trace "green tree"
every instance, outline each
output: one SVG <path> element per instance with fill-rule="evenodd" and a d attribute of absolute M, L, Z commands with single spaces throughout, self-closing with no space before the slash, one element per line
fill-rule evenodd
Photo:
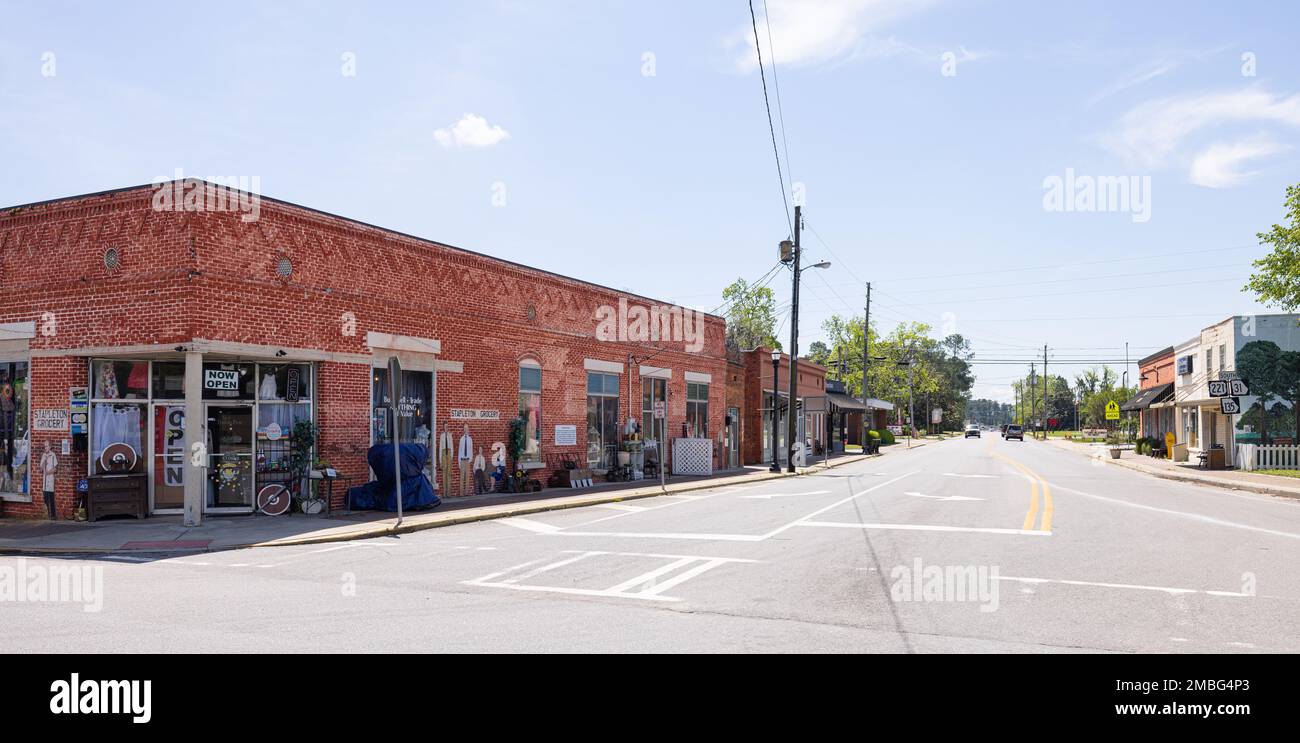
<path fill-rule="evenodd" d="M 729 304 L 726 315 L 727 321 L 727 331 L 726 342 L 729 347 L 740 349 L 751 349 L 762 346 L 779 350 L 783 347 L 775 335 L 777 321 L 775 296 L 771 288 L 762 286 L 750 286 L 742 277 L 724 289 L 722 295 L 725 302 Z"/>
<path fill-rule="evenodd" d="M 1300 184 L 1287 187 L 1285 204 L 1286 216 L 1290 221 L 1290 225 L 1274 224 L 1270 231 L 1256 234 L 1262 244 L 1271 246 L 1271 252 L 1253 263 L 1257 273 L 1250 278 L 1244 289 L 1256 292 L 1261 303 L 1272 306 L 1278 306 L 1288 312 L 1300 307 Z"/>

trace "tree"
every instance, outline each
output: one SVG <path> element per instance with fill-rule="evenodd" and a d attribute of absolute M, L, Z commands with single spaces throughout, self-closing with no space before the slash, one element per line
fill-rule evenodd
<path fill-rule="evenodd" d="M 723 290 L 723 300 L 729 304 L 727 311 L 727 345 L 732 348 L 751 349 L 761 346 L 779 350 L 783 347 L 775 335 L 776 323 L 776 302 L 772 288 L 761 286 L 750 286 L 742 277 Z"/>
<path fill-rule="evenodd" d="M 1300 442 L 1300 415 L 1295 414 L 1300 411 L 1300 352 L 1292 351 L 1286 351 L 1279 355 L 1275 381 L 1275 385 L 1278 395 L 1290 403 L 1296 440 Z"/>
<path fill-rule="evenodd" d="M 1256 234 L 1262 244 L 1271 246 L 1271 253 L 1252 263 L 1258 272 L 1250 278 L 1244 289 L 1256 292 L 1261 303 L 1272 306 L 1276 305 L 1289 312 L 1300 306 L 1300 184 L 1287 187 L 1285 204 L 1286 216 L 1291 220 L 1289 225 L 1274 224 L 1270 231 Z"/>
<path fill-rule="evenodd" d="M 1250 389 L 1250 393 L 1257 398 L 1256 404 L 1264 411 L 1268 411 L 1268 403 L 1273 401 L 1276 396 L 1281 349 L 1273 341 L 1253 341 L 1243 346 L 1238 352 L 1236 358 L 1236 371 Z M 1261 443 L 1268 444 L 1268 412 L 1259 416 Z"/>

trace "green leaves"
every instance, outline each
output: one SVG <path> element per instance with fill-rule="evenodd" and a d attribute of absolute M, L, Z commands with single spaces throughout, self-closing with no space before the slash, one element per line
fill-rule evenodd
<path fill-rule="evenodd" d="M 1253 263 L 1257 273 L 1251 277 L 1243 289 L 1257 293 L 1260 302 L 1267 305 L 1280 307 L 1289 312 L 1300 306 L 1300 183 L 1287 188 L 1285 206 L 1290 225 L 1273 225 L 1270 231 L 1257 234 L 1261 244 L 1271 246 L 1272 252 Z"/>
<path fill-rule="evenodd" d="M 779 350 L 783 347 L 775 335 L 777 321 L 775 300 L 773 290 L 769 287 L 751 286 L 743 279 L 738 279 L 722 291 L 723 299 L 729 306 L 726 312 L 727 324 L 727 346 L 747 350 L 762 346 Z"/>

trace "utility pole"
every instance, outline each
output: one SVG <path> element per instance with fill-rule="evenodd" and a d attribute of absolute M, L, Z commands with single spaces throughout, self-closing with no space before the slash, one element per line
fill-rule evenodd
<path fill-rule="evenodd" d="M 1031 373 L 1029 379 L 1028 389 L 1029 403 L 1029 419 L 1027 422 L 1031 430 L 1031 435 L 1033 432 L 1033 424 L 1036 408 L 1036 393 L 1037 381 L 1035 369 L 1035 364 L 1031 362 Z"/>
<path fill-rule="evenodd" d="M 791 332 L 789 382 L 789 400 L 790 410 L 787 426 L 787 472 L 792 473 L 796 472 L 793 454 L 796 432 L 796 414 L 799 413 L 797 403 L 797 391 L 798 323 L 801 250 L 800 236 L 801 228 L 801 205 L 796 204 L 794 212 L 793 237 L 792 303 L 791 308 Z"/>
<path fill-rule="evenodd" d="M 1043 385 L 1044 407 L 1043 416 L 1044 414 L 1043 436 L 1043 440 L 1047 441 L 1048 392 L 1048 359 L 1047 361 L 1048 347 L 1045 343 L 1044 350 L 1044 381 Z"/>
<path fill-rule="evenodd" d="M 863 372 L 861 390 L 861 401 L 863 405 L 861 435 L 862 454 L 867 455 L 867 432 L 868 428 L 867 419 L 871 412 L 867 405 L 868 392 L 867 387 L 869 360 L 869 343 L 871 283 L 867 281 L 866 288 L 866 302 L 864 316 Z"/>

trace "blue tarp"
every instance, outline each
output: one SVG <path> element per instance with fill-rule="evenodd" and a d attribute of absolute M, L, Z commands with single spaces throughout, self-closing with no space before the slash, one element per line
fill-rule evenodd
<path fill-rule="evenodd" d="M 349 489 L 348 495 L 351 508 L 362 510 L 379 510 L 396 512 L 397 508 L 393 474 L 393 450 L 391 444 L 381 444 L 370 447 L 367 458 L 370 468 L 377 476 L 377 480 Z M 436 508 L 441 502 L 423 471 L 424 463 L 428 460 L 429 452 L 427 446 L 416 444 L 400 444 L 400 458 L 402 481 L 402 510 L 418 510 Z"/>

